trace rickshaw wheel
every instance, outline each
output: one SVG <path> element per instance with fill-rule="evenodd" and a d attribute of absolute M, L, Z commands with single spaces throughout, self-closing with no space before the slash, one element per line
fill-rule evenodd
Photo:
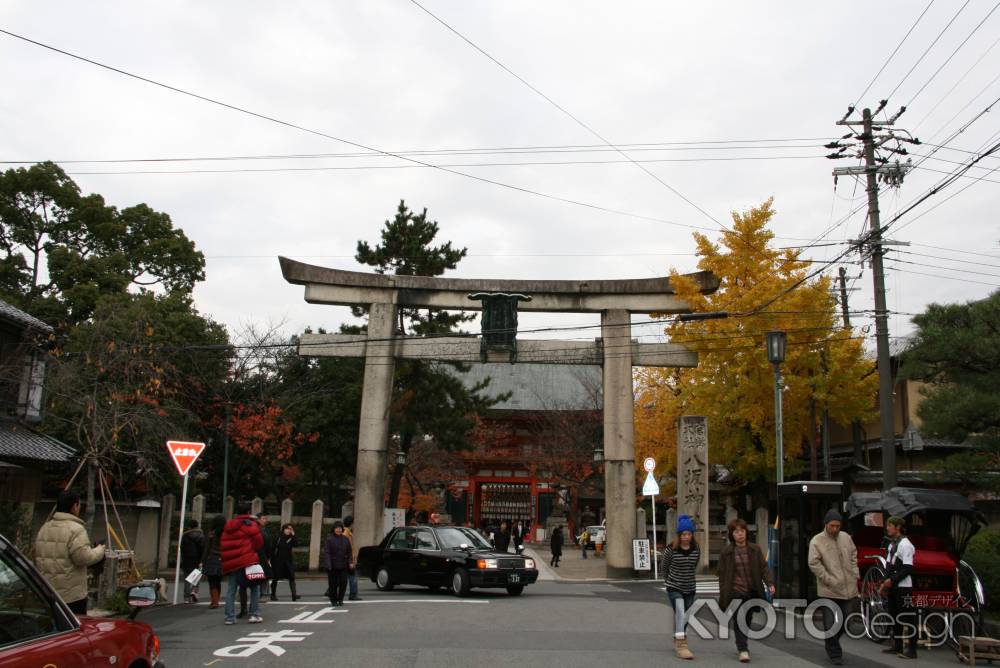
<path fill-rule="evenodd" d="M 985 603 L 985 591 L 982 582 L 969 564 L 960 560 L 958 568 L 958 594 L 960 604 L 953 614 L 950 626 L 951 639 L 957 646 L 958 640 L 961 636 L 976 636 L 982 625 L 982 616 Z"/>
<path fill-rule="evenodd" d="M 880 590 L 881 583 L 886 579 L 886 573 L 882 565 L 874 565 L 866 570 L 862 579 L 860 597 L 861 595 L 861 612 L 867 637 L 874 642 L 881 643 L 891 634 L 891 622 L 886 622 L 889 618 L 887 600 L 882 597 Z"/>

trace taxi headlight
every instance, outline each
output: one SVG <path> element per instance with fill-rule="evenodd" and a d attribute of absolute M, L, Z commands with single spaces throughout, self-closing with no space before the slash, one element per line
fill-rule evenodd
<path fill-rule="evenodd" d="M 498 564 L 497 559 L 480 559 L 477 564 L 479 569 L 483 570 L 488 569 L 498 569 Z"/>
<path fill-rule="evenodd" d="M 525 568 L 528 569 L 533 569 L 535 568 L 535 564 L 534 560 L 529 558 L 525 560 Z"/>

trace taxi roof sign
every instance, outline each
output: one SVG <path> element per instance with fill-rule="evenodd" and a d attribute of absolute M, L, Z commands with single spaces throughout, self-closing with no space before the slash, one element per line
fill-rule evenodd
<path fill-rule="evenodd" d="M 177 468 L 179 475 L 185 476 L 206 447 L 205 443 L 197 442 L 175 441 L 167 441 L 167 448 Z"/>

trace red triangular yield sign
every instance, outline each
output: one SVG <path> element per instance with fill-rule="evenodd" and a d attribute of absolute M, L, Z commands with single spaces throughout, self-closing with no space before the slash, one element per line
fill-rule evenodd
<path fill-rule="evenodd" d="M 205 448 L 205 444 L 200 442 L 167 441 L 167 447 L 180 475 L 185 476 Z"/>

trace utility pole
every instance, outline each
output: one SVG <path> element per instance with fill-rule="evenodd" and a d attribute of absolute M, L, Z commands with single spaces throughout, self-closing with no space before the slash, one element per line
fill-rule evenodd
<path fill-rule="evenodd" d="M 886 301 L 882 238 L 878 197 L 878 190 L 871 111 L 866 108 L 863 112 L 863 130 L 864 154 L 866 170 L 868 202 L 868 213 L 871 232 L 869 242 L 872 252 L 872 262 L 874 285 L 877 361 L 879 376 L 879 396 L 881 457 L 883 473 L 883 489 L 889 490 L 897 485 L 893 399 L 893 380 L 891 374 L 890 354 L 888 336 L 888 317 Z"/>
<path fill-rule="evenodd" d="M 848 167 L 834 170 L 834 175 L 864 173 L 866 177 L 870 231 L 866 239 L 862 239 L 859 245 L 870 248 L 874 285 L 877 366 L 879 375 L 879 402 L 881 455 L 883 474 L 883 489 L 887 490 L 896 486 L 897 478 L 893 400 L 893 380 L 891 374 L 890 354 L 888 336 L 888 315 L 886 302 L 883 260 L 884 250 L 880 220 L 878 196 L 878 179 L 880 175 L 891 185 L 898 185 L 907 170 L 908 165 L 879 163 L 875 156 L 876 143 L 880 149 L 891 140 L 919 143 L 919 140 L 902 139 L 891 131 L 876 138 L 873 127 L 877 125 L 880 131 L 892 125 L 904 111 L 904 106 L 894 117 L 873 124 L 871 109 L 864 108 L 861 122 L 846 119 L 854 112 L 854 107 L 849 107 L 848 114 L 836 124 L 851 126 L 862 125 L 862 133 L 855 138 L 861 141 L 864 166 L 859 168 Z M 835 143 L 827 146 L 841 150 L 829 157 L 845 157 L 849 147 Z M 887 102 L 883 100 L 875 113 L 881 112 Z M 896 153 L 905 154 L 905 149 L 897 148 Z"/>

